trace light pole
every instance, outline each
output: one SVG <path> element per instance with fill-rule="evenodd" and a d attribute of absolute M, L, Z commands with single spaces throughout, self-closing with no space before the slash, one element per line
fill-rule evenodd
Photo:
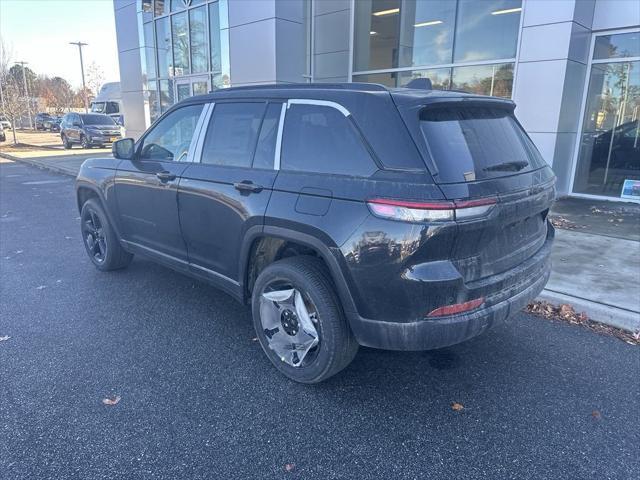
<path fill-rule="evenodd" d="M 88 102 L 86 89 L 83 63 L 82 48 L 83 46 L 87 46 L 89 44 L 78 41 L 79 42 L 69 42 L 73 45 L 77 45 L 79 49 L 80 63 L 82 79 L 83 95 L 84 99 L 85 113 L 88 113 Z"/>
<path fill-rule="evenodd" d="M 24 65 L 29 62 L 20 61 L 16 63 L 15 61 L 16 65 L 21 65 L 23 77 L 23 81 L 26 103 L 27 101 L 27 108 L 29 119 L 29 127 L 33 130 L 33 124 L 31 110 L 31 106 L 26 79 L 26 74 Z M 15 129 L 15 124 L 14 127 Z"/>

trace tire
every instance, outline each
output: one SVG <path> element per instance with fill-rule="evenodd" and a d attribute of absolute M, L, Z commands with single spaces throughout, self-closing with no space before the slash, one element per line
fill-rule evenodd
<path fill-rule="evenodd" d="M 131 262 L 133 258 L 132 254 L 124 250 L 100 203 L 97 199 L 92 198 L 86 201 L 81 210 L 81 232 L 85 249 L 90 259 L 96 268 L 102 271 L 108 271 L 120 269 L 127 267 Z M 102 242 L 97 241 L 97 236 L 101 238 Z M 99 249 L 101 255 L 97 254 Z"/>
<path fill-rule="evenodd" d="M 355 356 L 359 346 L 348 325 L 328 272 L 324 264 L 316 258 L 308 256 L 296 256 L 277 261 L 267 266 L 258 276 L 252 292 L 252 306 L 253 322 L 257 337 L 267 357 L 279 371 L 292 380 L 301 383 L 312 384 L 321 382 L 336 374 L 349 365 Z M 278 355 L 270 343 L 277 334 L 285 338 L 287 326 L 284 319 L 285 311 L 277 320 L 282 322 L 280 331 L 274 334 L 275 329 L 265 328 L 261 314 L 269 311 L 271 301 L 264 298 L 271 286 L 279 284 L 286 285 L 285 290 L 275 290 L 281 292 L 287 291 L 288 286 L 300 292 L 305 299 L 304 305 L 310 305 L 315 310 L 313 320 L 319 343 L 306 354 L 297 366 L 289 363 Z M 277 309 L 282 305 L 274 301 Z"/>
<path fill-rule="evenodd" d="M 68 139 L 66 135 L 62 134 L 64 135 L 61 135 L 62 140 L 64 149 L 70 149 L 72 148 L 72 144 L 71 143 Z"/>
<path fill-rule="evenodd" d="M 85 135 L 81 135 L 80 140 L 81 146 L 83 149 L 87 149 L 91 148 L 91 146 L 86 136 Z"/>

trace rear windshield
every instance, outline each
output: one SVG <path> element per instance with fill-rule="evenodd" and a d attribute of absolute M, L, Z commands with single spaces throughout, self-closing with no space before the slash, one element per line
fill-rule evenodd
<path fill-rule="evenodd" d="M 510 110 L 497 107 L 456 106 L 424 108 L 420 114 L 420 125 L 431 155 L 438 169 L 438 183 L 448 183 L 467 182 L 516 174 L 538 169 L 546 164 L 531 141 L 516 121 Z"/>
<path fill-rule="evenodd" d="M 115 125 L 114 120 L 110 117 L 106 115 L 94 114 L 83 114 L 82 117 L 83 123 L 86 125 L 111 125 L 109 126 Z"/>

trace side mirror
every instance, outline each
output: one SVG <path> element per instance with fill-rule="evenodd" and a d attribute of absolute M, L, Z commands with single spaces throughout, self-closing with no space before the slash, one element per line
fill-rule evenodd
<path fill-rule="evenodd" d="M 126 138 L 115 141 L 112 146 L 112 151 L 114 158 L 118 159 L 129 160 L 133 159 L 135 151 L 135 141 L 131 138 Z"/>

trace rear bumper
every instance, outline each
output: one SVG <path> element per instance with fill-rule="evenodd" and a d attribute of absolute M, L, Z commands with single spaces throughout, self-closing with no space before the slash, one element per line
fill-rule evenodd
<path fill-rule="evenodd" d="M 350 324 L 355 337 L 362 346 L 391 350 L 406 350 L 410 351 L 436 349 L 460 343 L 478 335 L 515 314 L 540 294 L 548 280 L 551 272 L 550 252 L 554 235 L 552 226 L 545 242 L 538 252 L 521 265 L 496 277 L 504 277 L 505 273 L 509 273 L 515 278 L 521 278 L 523 272 L 527 272 L 528 277 L 492 295 L 485 300 L 487 306 L 467 313 L 439 318 L 428 318 L 407 322 L 390 322 L 382 320 L 372 320 L 353 315 L 350 319 Z M 491 278 L 487 278 L 484 283 L 490 282 Z"/>

